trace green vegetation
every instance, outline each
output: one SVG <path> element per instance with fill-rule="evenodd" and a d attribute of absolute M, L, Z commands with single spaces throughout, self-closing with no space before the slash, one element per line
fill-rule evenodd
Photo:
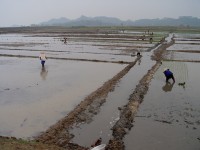
<path fill-rule="evenodd" d="M 112 26 L 98 27 L 94 27 L 78 26 L 80 27 L 74 26 L 70 27 L 50 26 L 46 27 L 42 26 L 44 27 L 14 27 L 4 28 L 0 28 L 0 34 L 5 33 L 31 33 L 29 32 L 36 33 L 64 33 L 62 34 L 71 33 L 95 33 L 119 33 L 119 31 L 129 31 L 140 32 L 144 32 L 149 30 L 151 32 L 173 33 L 199 33 L 200 35 L 200 27 L 183 27 L 159 26 L 147 26 L 143 27 L 135 26 Z"/>

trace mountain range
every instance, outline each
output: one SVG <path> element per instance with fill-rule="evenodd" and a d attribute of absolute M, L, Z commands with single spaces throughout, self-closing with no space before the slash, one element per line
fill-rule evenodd
<path fill-rule="evenodd" d="M 98 17 L 90 17 L 82 16 L 78 18 L 73 20 L 64 17 L 55 19 L 53 19 L 41 23 L 37 25 L 40 26 L 185 26 L 190 27 L 188 26 L 195 27 L 200 27 L 200 19 L 196 17 L 188 16 L 182 16 L 176 19 L 172 18 L 168 18 L 158 19 L 160 18 L 154 19 L 142 19 L 133 21 L 131 20 L 123 21 L 117 18 L 111 17 L 100 16 Z"/>

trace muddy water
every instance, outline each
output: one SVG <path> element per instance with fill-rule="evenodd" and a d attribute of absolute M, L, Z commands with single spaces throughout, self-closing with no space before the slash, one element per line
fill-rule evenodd
<path fill-rule="evenodd" d="M 73 143 L 77 143 L 80 145 L 84 146 L 89 147 L 100 137 L 102 138 L 102 143 L 103 143 L 107 144 L 110 138 L 112 133 L 111 129 L 112 127 L 116 122 L 119 118 L 119 112 L 120 114 L 118 107 L 124 106 L 128 101 L 130 95 L 133 91 L 141 78 L 152 67 L 155 62 L 151 61 L 150 58 L 150 53 L 143 53 L 143 56 L 139 62 L 122 78 L 115 88 L 113 92 L 110 92 L 107 98 L 106 97 L 106 101 L 101 108 L 99 112 L 96 116 L 94 116 L 90 122 L 81 124 L 76 126 L 74 126 L 74 129 L 70 131 L 74 136 L 72 140 Z M 87 139 L 86 137 L 87 134 Z"/>
<path fill-rule="evenodd" d="M 120 61 L 131 62 L 136 59 L 135 58 L 130 55 L 119 55 L 100 53 L 95 54 L 91 53 L 83 53 L 65 52 L 46 52 L 46 56 L 48 57 L 57 58 L 62 58 L 79 59 L 97 60 L 102 61 L 112 61 L 118 62 Z M 31 56 L 38 57 L 40 53 L 39 51 L 32 51 L 14 50 L 1 50 L 0 52 L 1 54 L 14 55 Z"/>
<path fill-rule="evenodd" d="M 0 88 L 0 118 L 1 122 L 0 127 L 0 135 L 5 136 L 14 136 L 20 138 L 29 138 L 37 134 L 42 131 L 44 131 L 51 125 L 55 123 L 64 116 L 83 100 L 86 96 L 99 87 L 106 81 L 111 78 L 117 73 L 125 67 L 125 65 L 121 65 L 104 63 L 98 63 L 69 61 L 47 60 L 45 69 L 42 69 L 38 59 L 26 58 L 18 58 L 0 57 L 0 68 L 1 72 L 0 77 L 1 81 Z"/>
<path fill-rule="evenodd" d="M 128 61 L 130 62 L 134 60 L 131 56 L 132 53 L 137 50 L 144 50 L 144 51 L 153 46 L 155 45 L 151 44 L 146 44 L 124 43 L 120 43 L 116 42 L 114 43 L 110 43 L 110 41 L 100 42 L 84 42 L 83 40 L 78 42 L 73 40 L 76 40 L 74 39 L 69 39 L 69 41 L 65 45 L 61 40 L 61 38 L 49 37 L 33 37 L 29 35 L 19 34 L 10 34 L 6 35 L 0 35 L 0 53 L 2 54 L 17 55 L 34 56 L 38 56 L 39 51 L 46 51 L 49 57 L 63 58 L 80 59 L 100 60 L 105 61 Z"/>
<path fill-rule="evenodd" d="M 193 50 L 194 52 L 194 50 L 199 51 L 200 47 L 200 40 L 199 42 L 200 35 L 198 34 L 175 34 L 175 39 L 174 37 L 175 42 L 176 43 L 167 49 L 168 50 L 185 50 L 189 51 Z"/>
<path fill-rule="evenodd" d="M 186 39 L 184 38 L 193 39 L 196 40 L 194 39 L 199 39 L 200 35 L 200 34 L 196 34 L 184 33 L 186 34 L 182 33 L 177 33 L 175 34 L 176 38 L 179 38 L 184 39 L 182 38 Z"/>
<path fill-rule="evenodd" d="M 176 44 L 187 44 L 200 45 L 200 39 L 199 41 L 195 40 L 184 39 L 181 41 L 176 41 Z"/>
<path fill-rule="evenodd" d="M 192 50 L 196 50 L 200 51 L 200 45 L 196 45 L 186 44 L 175 44 L 173 45 L 166 50 L 188 50 L 186 51 Z"/>
<path fill-rule="evenodd" d="M 176 149 L 186 150 L 190 149 L 195 150 L 199 150 L 200 146 L 200 113 L 199 109 L 200 105 L 199 96 L 200 98 L 199 89 L 200 82 L 199 77 L 200 72 L 199 69 L 199 63 L 179 63 L 175 65 L 178 69 L 173 69 L 176 79 L 176 84 L 165 84 L 165 79 L 160 77 L 162 73 L 162 69 L 159 69 L 155 75 L 154 79 L 151 83 L 150 89 L 143 102 L 140 106 L 137 116 L 134 120 L 134 126 L 130 132 L 126 136 L 124 141 L 126 150 L 140 149 L 141 150 L 161 150 L 159 149 L 166 150 L 178 150 Z M 164 61 L 164 66 L 171 66 L 172 64 Z M 185 82 L 185 85 L 179 85 L 180 82 Z"/>
<path fill-rule="evenodd" d="M 13 48 L 16 47 L 22 49 L 26 49 L 31 48 L 36 50 L 39 49 L 47 50 L 64 51 L 83 52 L 97 52 L 101 51 L 105 53 L 107 50 L 109 53 L 113 52 L 111 53 L 119 52 L 114 49 L 110 52 L 110 47 L 116 48 L 118 47 L 122 47 L 123 49 L 127 47 L 144 48 L 149 48 L 154 46 L 154 44 L 151 44 L 142 42 L 136 43 L 138 42 L 126 42 L 126 38 L 122 38 L 112 42 L 113 41 L 105 40 L 107 39 L 103 37 L 104 41 L 93 41 L 94 38 L 90 39 L 92 40 L 85 41 L 83 36 L 79 40 L 79 37 L 73 38 L 69 38 L 66 44 L 61 41 L 62 40 L 62 36 L 61 34 L 59 38 L 57 37 L 52 37 L 55 36 L 59 36 L 52 33 L 51 37 L 43 37 L 42 33 L 39 37 L 34 37 L 30 35 L 16 34 L 9 34 L 3 35 L 4 34 L 0 35 L 0 44 L 1 48 L 9 46 Z"/>
<path fill-rule="evenodd" d="M 200 53 L 190 53 L 186 52 L 188 53 L 180 52 L 176 52 L 170 51 L 166 57 L 166 59 L 177 60 L 185 60 L 196 61 L 200 61 Z"/>
<path fill-rule="evenodd" d="M 200 35 L 198 34 L 179 34 L 175 34 L 176 38 L 174 38 L 176 44 L 173 45 L 166 50 L 168 50 L 167 52 L 166 59 L 170 60 L 174 60 L 193 61 L 199 61 L 200 59 L 200 54 L 199 56 L 200 48 L 200 44 L 199 39 Z"/>

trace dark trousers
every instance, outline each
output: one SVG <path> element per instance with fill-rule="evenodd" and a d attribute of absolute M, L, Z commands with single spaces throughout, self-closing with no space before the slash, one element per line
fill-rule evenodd
<path fill-rule="evenodd" d="M 166 81 L 167 83 L 169 79 L 172 79 L 175 83 L 175 79 L 173 75 L 173 73 L 172 75 L 166 76 Z"/>
<path fill-rule="evenodd" d="M 41 60 L 42 67 L 44 67 L 45 61 L 43 60 Z"/>

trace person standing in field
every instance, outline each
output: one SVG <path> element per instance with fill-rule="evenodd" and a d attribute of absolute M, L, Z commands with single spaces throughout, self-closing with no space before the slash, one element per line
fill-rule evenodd
<path fill-rule="evenodd" d="M 168 68 L 164 68 L 164 72 L 163 72 L 166 78 L 166 82 L 170 81 L 168 80 L 170 79 L 174 80 L 172 81 L 175 82 L 175 79 L 173 74 Z"/>
<path fill-rule="evenodd" d="M 47 59 L 47 58 L 44 52 L 43 51 L 41 52 L 39 57 L 41 61 L 42 67 L 44 67 L 45 62 Z"/>

